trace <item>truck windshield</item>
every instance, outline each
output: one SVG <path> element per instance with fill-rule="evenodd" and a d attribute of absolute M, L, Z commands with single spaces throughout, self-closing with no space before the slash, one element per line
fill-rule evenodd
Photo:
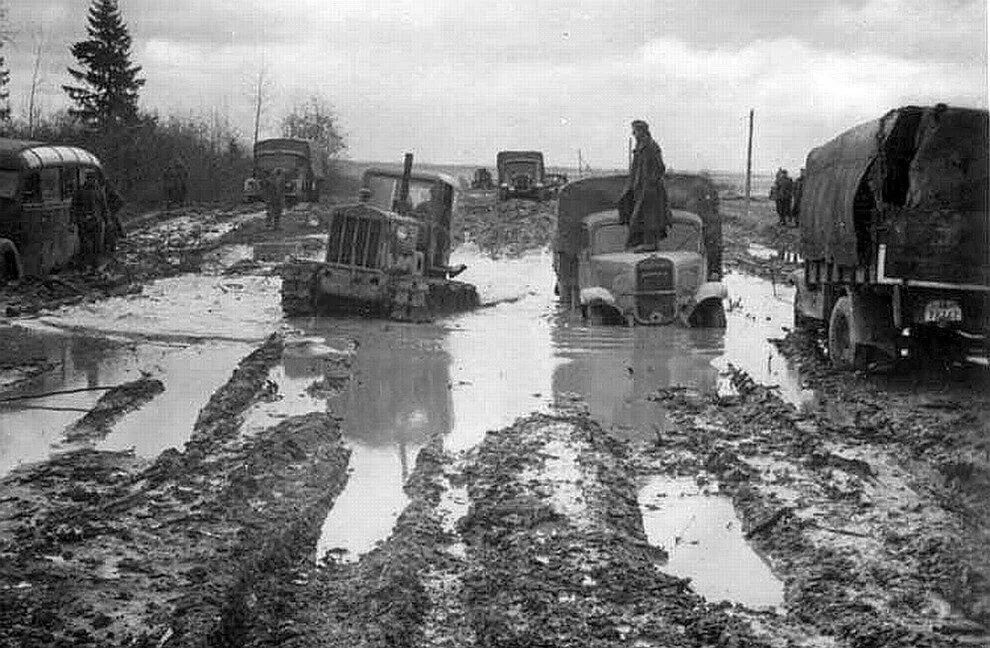
<path fill-rule="evenodd" d="M 299 168 L 305 166 L 305 158 L 295 155 L 283 153 L 261 154 L 256 159 L 256 166 L 263 169 L 272 169 L 276 168 L 291 169 Z"/>
<path fill-rule="evenodd" d="M 8 170 L 0 170 L 0 198 L 13 199 L 16 195 L 19 175 L 18 171 Z"/>
<path fill-rule="evenodd" d="M 388 210 L 392 209 L 394 199 L 398 196 L 401 180 L 397 177 L 372 175 L 368 176 L 366 188 L 370 189 L 371 193 L 369 203 L 378 208 Z M 438 186 L 436 182 L 420 180 L 411 180 L 409 186 L 409 205 L 412 209 L 429 207 L 436 209 L 432 198 L 431 189 Z"/>
<path fill-rule="evenodd" d="M 505 177 L 510 178 L 517 175 L 527 175 L 539 180 L 539 166 L 537 161 L 533 160 L 519 159 L 521 160 L 509 160 L 504 165 L 504 169 Z"/>
<path fill-rule="evenodd" d="M 700 229 L 691 223 L 674 223 L 668 231 L 668 236 L 658 242 L 657 251 L 663 252 L 680 251 L 698 252 L 700 248 Z M 625 246 L 628 234 L 627 226 L 617 223 L 613 223 L 599 226 L 595 231 L 592 254 L 605 254 L 625 251 Z"/>

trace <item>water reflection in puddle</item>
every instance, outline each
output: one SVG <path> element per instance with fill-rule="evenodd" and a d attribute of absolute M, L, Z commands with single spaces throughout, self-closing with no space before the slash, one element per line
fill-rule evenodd
<path fill-rule="evenodd" d="M 42 334 L 48 359 L 59 368 L 32 381 L 12 394 L 20 396 L 43 394 L 51 391 L 79 389 L 118 384 L 137 379 L 144 373 L 165 382 L 166 389 L 140 409 L 125 416 L 106 439 L 97 443 L 98 449 L 115 450 L 134 448 L 137 455 L 152 458 L 168 447 L 181 448 L 190 435 L 198 411 L 216 389 L 225 382 L 239 361 L 252 347 L 242 343 L 207 343 L 192 345 L 149 343 L 138 345 L 108 342 L 104 339 L 77 335 Z M 83 415 L 83 411 L 58 411 L 30 408 L 73 408 L 85 411 L 92 407 L 104 391 L 87 391 L 73 394 L 60 394 L 16 402 L 0 410 L 0 476 L 20 464 L 42 460 L 58 449 L 64 429 Z"/>
<path fill-rule="evenodd" d="M 719 495 L 704 495 L 692 480 L 683 478 L 654 477 L 640 490 L 638 498 L 648 541 L 668 551 L 669 560 L 663 570 L 679 577 L 689 577 L 696 592 L 711 601 L 728 600 L 753 607 L 780 606 L 783 602 L 783 585 L 772 573 L 767 565 L 746 542 L 730 499 Z"/>
<path fill-rule="evenodd" d="M 742 306 L 730 312 L 726 330 L 685 329 L 677 326 L 624 328 L 589 326 L 556 304 L 551 257 L 546 253 L 533 253 L 518 259 L 494 261 L 464 247 L 452 259 L 470 266 L 461 278 L 476 285 L 487 307 L 427 326 L 380 321 L 318 318 L 290 322 L 302 330 L 302 337 L 290 341 L 283 361 L 270 376 L 279 387 L 274 400 L 256 404 L 246 415 L 247 434 L 294 414 L 327 409 L 341 418 L 344 440 L 353 450 L 350 481 L 326 521 L 319 551 L 341 546 L 357 556 L 385 537 L 407 501 L 402 487 L 420 448 L 433 439 L 442 439 L 446 450 L 455 452 L 475 446 L 488 431 L 509 425 L 518 417 L 578 398 L 601 425 L 629 438 L 651 438 L 667 424 L 662 406 L 647 397 L 658 388 L 683 385 L 708 394 L 718 389 L 719 373 L 730 362 L 750 372 L 760 382 L 779 384 L 784 397 L 797 402 L 805 396 L 796 375 L 764 338 L 779 336 L 790 319 L 791 288 L 740 275 L 726 277 L 729 293 Z M 255 342 L 282 325 L 276 277 L 233 277 L 194 275 L 155 282 L 141 295 L 65 309 L 44 319 L 54 327 L 119 332 L 126 335 L 214 339 L 197 345 L 170 345 L 159 342 L 85 351 L 85 335 L 54 336 L 85 361 L 83 371 L 70 362 L 60 377 L 31 384 L 38 391 L 133 379 L 143 368 L 166 382 L 166 392 L 118 424 L 101 448 L 134 447 L 139 454 L 150 457 L 167 447 L 181 447 L 199 410 Z M 81 416 L 79 412 L 0 411 L 0 471 L 24 461 L 44 458 L 64 427 Z M 307 395 L 307 389 L 327 371 L 318 358 L 331 354 L 349 354 L 353 379 L 344 368 L 327 393 Z M 100 394 L 86 393 L 60 401 L 79 408 L 90 408 Z M 247 250 L 237 249 L 226 259 L 245 256 Z"/>

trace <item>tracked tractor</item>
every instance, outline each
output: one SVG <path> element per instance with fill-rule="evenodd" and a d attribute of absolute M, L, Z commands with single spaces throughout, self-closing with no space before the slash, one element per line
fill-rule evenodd
<path fill-rule="evenodd" d="M 358 202 L 337 207 L 330 213 L 326 256 L 323 262 L 292 259 L 282 266 L 282 307 L 288 316 L 351 314 L 388 318 L 400 321 L 423 322 L 478 306 L 479 300 L 475 286 L 452 279 L 466 268 L 449 266 L 451 247 L 451 219 L 455 186 L 453 180 L 437 174 L 412 173 L 412 155 L 407 153 L 402 173 L 381 169 L 369 169 L 364 173 Z"/>

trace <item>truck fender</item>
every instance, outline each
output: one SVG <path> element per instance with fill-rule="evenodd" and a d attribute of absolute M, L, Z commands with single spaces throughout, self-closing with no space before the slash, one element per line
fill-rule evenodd
<path fill-rule="evenodd" d="M 23 265 L 19 253 L 15 244 L 7 238 L 0 238 L 0 283 L 12 280 L 23 278 Z"/>
<path fill-rule="evenodd" d="M 695 293 L 694 300 L 696 306 L 707 300 L 714 299 L 722 300 L 727 298 L 728 294 L 726 286 L 721 281 L 711 281 L 701 284 Z"/>
<path fill-rule="evenodd" d="M 616 300 L 612 293 L 608 290 L 599 286 L 582 288 L 579 295 L 580 305 L 585 306 L 596 304 L 604 304 L 612 307 L 616 307 Z"/>
<path fill-rule="evenodd" d="M 895 343 L 897 332 L 894 326 L 891 300 L 887 295 L 868 290 L 849 290 L 847 294 L 850 298 L 853 315 L 853 325 L 855 329 L 855 336 L 858 343 L 876 348 L 891 356 L 895 355 Z"/>
<path fill-rule="evenodd" d="M 888 297 L 868 290 L 847 290 L 845 295 L 835 302 L 829 317 L 828 343 L 829 355 L 834 366 L 841 369 L 866 368 L 872 350 L 879 351 L 890 357 L 896 357 L 896 330 L 893 324 L 892 308 Z M 841 324 L 841 330 L 832 330 Z"/>
<path fill-rule="evenodd" d="M 724 307 L 722 303 L 728 296 L 727 288 L 723 283 L 716 281 L 703 283 L 697 290 L 691 303 L 687 309 L 681 311 L 681 322 L 692 327 L 708 327 L 723 328 L 726 324 Z"/>

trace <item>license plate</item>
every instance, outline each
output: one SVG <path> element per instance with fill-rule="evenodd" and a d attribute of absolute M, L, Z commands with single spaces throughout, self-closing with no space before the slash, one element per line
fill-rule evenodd
<path fill-rule="evenodd" d="M 962 311 L 961 306 L 957 302 L 950 300 L 936 300 L 930 302 L 926 305 L 924 317 L 926 323 L 953 322 L 957 322 L 962 321 Z"/>

